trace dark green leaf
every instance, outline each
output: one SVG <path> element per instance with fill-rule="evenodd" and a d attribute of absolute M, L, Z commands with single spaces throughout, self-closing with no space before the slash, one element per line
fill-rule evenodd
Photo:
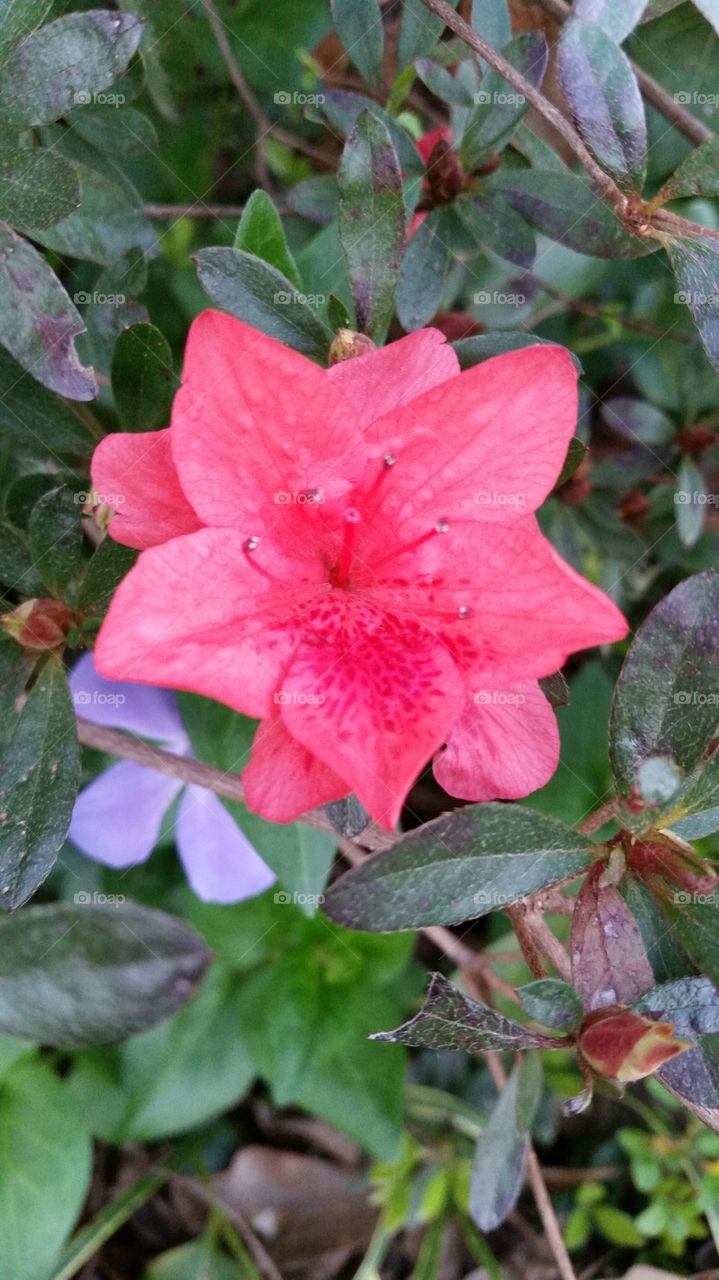
<path fill-rule="evenodd" d="M 664 897 L 661 905 L 671 929 L 695 965 L 717 985 L 719 984 L 719 893 L 695 894 L 675 889 L 670 896 Z"/>
<path fill-rule="evenodd" d="M 626 823 L 641 828 L 658 819 L 659 812 L 670 812 L 676 821 L 688 815 L 679 795 L 663 806 L 651 805 L 642 795 L 640 769 L 657 758 L 675 769 L 679 779 L 695 770 L 700 776 L 707 761 L 706 752 L 716 735 L 719 718 L 719 577 L 710 571 L 684 581 L 665 597 L 643 623 L 624 663 L 616 687 L 610 726 L 610 753 L 618 794 L 625 799 L 644 800 L 644 809 L 624 814 Z"/>
<path fill-rule="evenodd" d="M 457 355 L 462 370 L 474 367 L 474 365 L 498 355 L 536 345 L 556 345 L 530 333 L 492 333 L 478 335 L 456 341 L 452 345 Z M 573 353 L 568 353 L 579 372 L 583 371 L 578 359 Z"/>
<path fill-rule="evenodd" d="M 592 845 L 586 838 L 562 824 L 519 805 L 490 803 L 470 806 L 444 815 L 409 834 L 388 850 L 371 857 L 343 876 L 329 891 L 324 909 L 331 918 L 350 928 L 374 931 L 387 931 L 461 922 L 491 912 L 586 868 L 592 859 Z"/>
<path fill-rule="evenodd" d="M 431 92 L 437 97 L 446 102 L 470 108 L 474 105 L 474 99 L 470 91 L 460 78 L 453 75 L 445 68 L 426 58 L 417 59 L 416 68 L 417 75 Z"/>
<path fill-rule="evenodd" d="M 347 837 L 354 837 L 364 830 L 371 820 L 370 816 L 355 796 L 352 794 L 340 800 L 329 803 L 325 806 L 325 811 L 335 830 L 340 834 Z"/>
<path fill-rule="evenodd" d="M 515 1206 L 523 1185 L 530 1136 L 520 1130 L 517 1121 L 517 1099 L 518 1073 L 516 1069 L 500 1094 L 497 1102 L 477 1142 L 473 1159 L 470 1183 L 470 1216 L 480 1230 L 488 1232 L 500 1225 Z"/>
<path fill-rule="evenodd" d="M 42 580 L 34 567 L 28 540 L 24 533 L 5 520 L 0 520 L 0 581 L 6 586 L 28 596 L 42 594 L 43 588 Z"/>
<path fill-rule="evenodd" d="M 516 210 L 541 232 L 578 252 L 602 258 L 636 257 L 646 254 L 653 246 L 645 240 L 629 234 L 610 205 L 599 199 L 586 181 L 571 173 L 561 174 L 555 171 L 506 169 L 493 176 L 493 187 L 507 194 Z"/>
<path fill-rule="evenodd" d="M 58 0 L 5 0 L 0 23 L 0 64 L 4 63 L 12 50 L 32 32 L 52 15 L 52 11 L 58 7 Z"/>
<path fill-rule="evenodd" d="M 668 241 L 667 250 L 679 287 L 674 300 L 687 306 L 698 329 L 707 357 L 715 369 L 719 370 L 719 237 L 697 232 L 694 236 Z"/>
<path fill-rule="evenodd" d="M 439 974 L 433 974 L 424 1006 L 414 1018 L 394 1030 L 375 1033 L 370 1039 L 436 1049 L 458 1049 L 466 1051 L 519 1049 L 555 1045 L 556 1040 L 505 1017 L 490 1007 L 470 999 Z"/>
<path fill-rule="evenodd" d="M 639 1012 L 656 1015 L 659 1019 L 673 1022 L 678 1037 L 695 1040 L 708 1033 L 719 1033 L 719 993 L 714 985 L 708 978 L 700 976 L 687 976 L 674 981 L 666 982 L 650 990 L 634 1003 L 633 1008 Z"/>
<path fill-rule="evenodd" d="M 61 220 L 80 204 L 80 190 L 78 178 L 69 162 L 47 150 L 0 145 L 0 219 L 17 227 L 48 227 Z"/>
<path fill-rule="evenodd" d="M 110 266 L 134 248 L 141 248 L 151 255 L 157 252 L 157 239 L 152 225 L 144 216 L 141 203 L 128 187 L 111 181 L 102 173 L 83 164 L 75 164 L 81 185 L 81 203 L 79 209 L 48 230 L 31 229 L 32 237 L 46 247 L 60 253 Z M 90 299 L 75 294 L 75 302 L 84 302 Z"/>
<path fill-rule="evenodd" d="M 259 188 L 251 194 L 238 225 L 233 247 L 257 256 L 282 273 L 299 291 L 302 287 L 302 283 L 296 264 L 288 247 L 280 216 L 270 196 Z"/>
<path fill-rule="evenodd" d="M 103 614 L 107 608 L 111 598 L 120 582 L 130 570 L 137 557 L 137 551 L 119 544 L 108 537 L 96 548 L 89 563 L 79 592 L 78 607 L 81 611 L 96 614 Z"/>
<path fill-rule="evenodd" d="M 104 1243 L 114 1235 L 163 1185 L 169 1176 L 169 1172 L 143 1174 L 120 1192 L 97 1212 L 91 1221 L 85 1224 L 64 1247 L 57 1259 L 49 1280 L 73 1280 L 86 1262 L 90 1261 Z"/>
<path fill-rule="evenodd" d="M 0 632 L 0 746 L 4 744 L 12 730 L 18 710 L 17 702 L 26 686 L 30 675 L 38 659 L 38 655 L 22 648 L 12 638 Z"/>
<path fill-rule="evenodd" d="M 80 574 L 85 564 L 84 543 L 80 520 L 81 506 L 77 501 L 77 495 L 64 485 L 47 492 L 35 505 L 30 516 L 28 531 L 34 563 L 50 594 L 60 597 L 72 580 Z"/>
<path fill-rule="evenodd" d="M 330 0 L 334 24 L 346 52 L 367 83 L 376 85 L 381 78 L 384 41 L 383 37 L 382 18 L 378 0 Z"/>
<path fill-rule="evenodd" d="M 359 328 L 380 344 L 384 339 L 393 310 L 395 288 L 399 274 L 405 240 L 405 212 L 398 158 L 388 132 L 383 123 L 368 111 L 363 111 L 346 142 L 338 171 L 338 182 L 340 194 L 339 231 L 348 271 Z"/>
<path fill-rule="evenodd" d="M 588 452 L 587 446 L 578 438 L 574 437 L 570 442 L 566 458 L 562 468 L 555 484 L 555 488 L 561 487 L 576 471 L 586 457 Z"/>
<path fill-rule="evenodd" d="M 661 195 L 665 201 L 697 195 L 711 196 L 719 194 L 719 136 L 714 136 L 692 151 L 688 158 L 677 168 L 662 188 Z"/>
<path fill-rule="evenodd" d="M 548 978 L 537 980 L 517 989 L 517 994 L 525 1010 L 531 1018 L 555 1030 L 566 1031 L 575 1029 L 581 1021 L 583 1011 L 581 997 L 571 986 L 559 979 Z"/>
<path fill-rule="evenodd" d="M 146 1272 L 145 1280 L 210 1280 L 241 1280 L 261 1280 L 261 1275 L 252 1265 L 250 1269 L 238 1270 L 238 1264 L 209 1239 L 198 1238 L 164 1252 L 153 1259 Z"/>
<path fill-rule="evenodd" d="M 534 262 L 536 247 L 534 234 L 525 221 L 513 208 L 508 199 L 499 194 L 483 196 L 460 196 L 455 202 L 455 208 L 473 239 L 484 249 L 490 251 L 520 267 L 530 268 Z"/>
<path fill-rule="evenodd" d="M 553 708 L 562 707 L 570 705 L 570 694 L 568 684 L 560 671 L 551 676 L 541 677 L 538 682 L 545 696 Z"/>
<path fill-rule="evenodd" d="M 61 1046 L 81 1046 L 117 1040 L 154 1025 L 181 1007 L 189 998 L 205 971 L 210 956 L 202 941 L 187 924 L 164 913 L 121 901 L 111 904 L 94 904 L 89 893 L 79 892 L 74 903 L 57 903 L 30 908 L 0 922 L 0 1032 Z"/>
<path fill-rule="evenodd" d="M 648 956 L 657 983 L 663 983 L 692 973 L 694 966 L 674 935 L 667 927 L 666 920 L 654 895 L 642 879 L 632 874 L 627 874 L 620 885 L 620 889 L 641 932 L 644 948 Z"/>
<path fill-rule="evenodd" d="M 402 7 L 402 19 L 397 51 L 398 67 L 401 71 L 419 58 L 431 53 L 444 29 L 444 21 L 430 12 L 420 0 L 404 0 Z M 457 0 L 450 0 L 451 6 L 456 8 Z"/>
<path fill-rule="evenodd" d="M 305 302 L 292 283 L 279 271 L 244 251 L 223 247 L 211 247 L 200 250 L 195 256 L 201 283 L 212 299 L 232 314 L 301 352 L 316 356 L 324 356 L 332 335 L 326 331 L 316 312 Z"/>
<path fill-rule="evenodd" d="M 639 193 L 644 182 L 647 141 L 644 108 L 638 84 L 628 59 L 601 26 L 577 20 L 564 24 L 558 46 L 557 66 L 561 85 L 580 135 L 603 169 L 612 175 L 623 190 Z"/>
<path fill-rule="evenodd" d="M 175 384 L 171 350 L 163 334 L 153 324 L 131 325 L 121 333 L 115 345 L 112 362 L 112 389 L 121 423 L 125 431 L 150 431 L 169 426 L 171 402 Z"/>
<path fill-rule="evenodd" d="M 614 0 L 578 0 L 573 10 L 574 14 L 585 22 L 598 24 L 617 45 L 621 44 L 639 21 L 647 5 L 645 0 L 626 0 L 620 5 Z"/>
<path fill-rule="evenodd" d="M 85 330 L 80 316 L 61 284 L 40 253 L 8 228 L 0 226 L 0 291 L 4 298 L 0 306 L 0 341 L 23 367 L 48 388 L 75 400 L 91 400 L 97 395 L 97 389 L 92 370 L 81 366 L 74 345 L 74 338 Z"/>
<path fill-rule="evenodd" d="M 87 455 L 92 449 L 95 442 L 83 423 L 66 402 L 53 394 L 31 378 L 23 376 L 23 370 L 11 356 L 0 348 L 0 428 L 22 443 L 28 453 L 38 453 L 44 458 L 49 454 L 71 454 Z"/>
<path fill-rule="evenodd" d="M 154 126 L 147 116 L 132 107 L 107 105 L 92 105 L 79 108 L 70 115 L 68 122 L 75 133 L 101 151 L 108 152 L 111 156 L 136 155 L 145 155 L 149 152 L 157 152 L 159 144 Z"/>
<path fill-rule="evenodd" d="M 439 309 L 450 257 L 450 251 L 441 208 L 430 211 L 417 226 L 404 254 L 396 292 L 397 313 L 404 330 L 411 331 L 421 328 L 428 323 Z"/>
<path fill-rule="evenodd" d="M 362 111 L 367 110 L 387 128 L 397 153 L 402 171 L 407 173 L 423 171 L 424 164 L 413 142 L 405 130 L 373 101 L 359 94 L 345 90 L 331 90 L 326 93 L 322 111 L 333 126 L 346 136 L 351 133 Z"/>
<path fill-rule="evenodd" d="M 105 91 L 123 71 L 137 48 L 142 34 L 143 22 L 136 15 L 94 10 L 63 17 L 35 31 L 17 47 L 5 65 L 0 90 L 0 127 L 23 129 L 59 119 L 74 107 L 92 100 L 94 95 Z"/>
<path fill-rule="evenodd" d="M 5 908 L 15 909 L 29 898 L 50 872 L 67 832 L 79 778 L 79 752 L 75 729 L 75 717 L 62 665 L 52 656 L 47 661 L 18 718 L 0 759 L 0 901 Z M 1 921 L 0 928 L 5 928 L 8 922 Z"/>
<path fill-rule="evenodd" d="M 466 168 L 472 171 L 503 150 L 511 138 L 529 105 L 524 96 L 516 90 L 494 69 L 490 68 L 483 76 L 479 91 L 474 95 L 476 104 L 466 122 L 459 149 Z M 525 32 L 513 38 L 502 50 L 503 55 L 535 88 L 541 84 L 547 65 L 548 49 L 542 32 Z"/>
<path fill-rule="evenodd" d="M 57 1252 L 73 1226 L 85 1200 L 91 1173 L 92 1153 L 89 1135 L 83 1116 L 68 1094 L 67 1088 L 47 1066 L 38 1061 L 20 1061 L 7 1076 L 0 1091 L 0 1236 L 3 1248 L 3 1269 L 10 1280 L 39 1280 L 47 1276 Z"/>
<path fill-rule="evenodd" d="M 287 192 L 287 202 L 290 208 L 298 214 L 320 225 L 327 225 L 337 216 L 338 192 L 335 174 L 313 177 L 297 184 Z"/>

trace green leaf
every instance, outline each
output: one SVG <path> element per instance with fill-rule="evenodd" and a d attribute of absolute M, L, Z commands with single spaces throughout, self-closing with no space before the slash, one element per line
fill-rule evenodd
<path fill-rule="evenodd" d="M 110 1239 L 163 1185 L 170 1174 L 143 1174 L 101 1208 L 89 1223 L 83 1226 L 64 1247 L 57 1259 L 49 1280 L 73 1280 L 86 1262 L 90 1261 L 106 1241 Z"/>
<path fill-rule="evenodd" d="M 566 1031 L 575 1029 L 581 1021 L 583 1012 L 581 997 L 571 986 L 559 979 L 548 978 L 534 981 L 518 989 L 517 994 L 523 1007 L 532 1019 L 556 1030 Z"/>
<path fill-rule="evenodd" d="M 508 7 L 506 0 L 472 0 L 471 17 L 471 25 L 494 49 L 503 49 L 511 39 L 511 24 Z"/>
<path fill-rule="evenodd" d="M 677 475 L 677 483 L 674 498 L 676 510 L 677 531 L 683 546 L 691 547 L 699 540 L 704 527 L 706 512 L 706 490 L 701 472 L 692 458 L 685 455 L 682 459 Z"/>
<path fill-rule="evenodd" d="M 92 1128 L 101 1138 L 114 1143 L 155 1141 L 197 1128 L 236 1105 L 251 1087 L 256 1071 L 237 1029 L 243 996 L 235 974 L 214 965 L 196 996 L 170 1019 L 112 1049 L 94 1049 L 78 1056 L 71 1080 L 72 1090 L 89 1116 L 95 1107 L 100 1114 Z M 109 1073 L 116 1097 L 112 1105 L 105 1103 L 103 1083 Z"/>
<path fill-rule="evenodd" d="M 486 196 L 462 195 L 454 202 L 454 206 L 468 232 L 481 247 L 523 268 L 531 268 L 536 252 L 535 236 L 525 221 L 513 208 L 509 201 L 499 193 Z"/>
<path fill-rule="evenodd" d="M 414 1018 L 394 1030 L 375 1033 L 370 1038 L 375 1040 L 436 1049 L 457 1049 L 469 1052 L 493 1050 L 499 1051 L 556 1045 L 556 1040 L 508 1018 L 488 1006 L 470 999 L 439 974 L 433 974 L 424 1005 Z"/>
<path fill-rule="evenodd" d="M 588 454 L 588 448 L 577 436 L 570 441 L 566 458 L 555 484 L 555 489 L 560 488 L 577 470 Z"/>
<path fill-rule="evenodd" d="M 655 406 L 647 402 L 629 397 L 614 397 L 604 401 L 601 408 L 602 417 L 613 430 L 632 445 L 638 443 L 649 446 L 660 446 L 672 442 L 676 433 L 674 425 L 669 417 Z"/>
<path fill-rule="evenodd" d="M 601 1234 L 612 1243 L 627 1248 L 638 1248 L 645 1244 L 646 1238 L 644 1234 L 636 1228 L 632 1219 L 626 1212 L 612 1205 L 606 1204 L 598 1204 L 593 1211 L 594 1221 Z"/>
<path fill-rule="evenodd" d="M 647 5 L 646 0 L 626 0 L 620 5 L 614 0 L 578 0 L 573 10 L 574 15 L 585 22 L 598 24 L 617 45 L 621 44 L 638 23 Z"/>
<path fill-rule="evenodd" d="M 152 431 L 169 425 L 172 397 L 175 385 L 171 350 L 163 334 L 153 324 L 141 323 L 130 326 L 119 335 L 113 351 L 112 366 L 112 390 L 121 424 L 125 431 Z"/>
<path fill-rule="evenodd" d="M 0 631 L 0 746 L 4 745 L 13 728 L 18 709 L 17 703 L 26 686 L 30 676 L 38 660 L 38 654 L 24 649 L 8 636 Z"/>
<path fill-rule="evenodd" d="M 643 945 L 648 957 L 657 983 L 663 983 L 693 973 L 693 965 L 673 933 L 667 929 L 666 920 L 656 899 L 648 886 L 639 877 L 630 873 L 625 875 L 619 887 L 642 934 Z"/>
<path fill-rule="evenodd" d="M 426 58 L 417 59 L 415 68 L 418 76 L 430 91 L 437 97 L 446 102 L 470 108 L 474 105 L 474 99 L 469 89 L 459 77 L 453 75 L 444 67 Z"/>
<path fill-rule="evenodd" d="M 17 227 L 48 227 L 61 220 L 80 204 L 80 190 L 78 178 L 71 165 L 63 158 L 47 150 L 6 145 L 0 145 L 0 219 Z"/>
<path fill-rule="evenodd" d="M 32 33 L 14 52 L 5 64 L 0 89 L 0 128 L 21 130 L 59 119 L 74 107 L 92 99 L 93 95 L 107 89 L 124 70 L 139 44 L 143 28 L 143 21 L 134 15 L 95 10 L 62 17 Z"/>
<path fill-rule="evenodd" d="M 80 1046 L 116 1040 L 150 1027 L 183 1006 L 202 977 L 210 957 L 203 943 L 187 924 L 168 915 L 125 902 L 98 904 L 86 901 L 93 896 L 80 891 L 75 902 L 34 906 L 0 921 L 0 1032 L 62 1046 Z"/>
<path fill-rule="evenodd" d="M 211 1280 L 241 1280 L 241 1276 L 247 1280 L 254 1276 L 261 1280 L 260 1274 L 254 1267 L 249 1271 L 239 1272 L 237 1263 L 208 1240 L 197 1239 L 164 1252 L 153 1260 L 146 1271 L 145 1280 Z"/>
<path fill-rule="evenodd" d="M 593 847 L 586 837 L 554 820 L 517 804 L 489 804 L 471 805 L 438 818 L 406 836 L 388 850 L 372 856 L 346 874 L 330 888 L 324 907 L 326 914 L 348 928 L 382 931 L 417 928 L 429 925 L 457 923 L 489 913 L 585 869 L 591 861 Z"/>
<path fill-rule="evenodd" d="M 529 1138 L 526 1132 L 520 1132 L 517 1121 L 517 1100 L 518 1072 L 516 1068 L 503 1090 L 477 1142 L 473 1159 L 470 1184 L 470 1216 L 479 1229 L 485 1232 L 492 1231 L 504 1221 L 517 1202 L 524 1180 Z"/>
<path fill-rule="evenodd" d="M 120 582 L 127 574 L 137 558 L 137 551 L 114 542 L 108 536 L 96 549 L 90 560 L 80 588 L 78 599 L 78 610 L 92 614 L 104 614 L 115 591 Z"/>
<path fill-rule="evenodd" d="M 72 399 L 87 401 L 98 395 L 92 370 L 81 366 L 74 345 L 74 338 L 85 330 L 82 320 L 63 287 L 39 252 L 7 227 L 0 226 L 0 292 L 4 299 L 0 306 L 0 341 L 23 367 L 48 388 Z"/>
<path fill-rule="evenodd" d="M 445 28 L 443 20 L 430 12 L 420 0 L 404 0 L 400 32 L 397 50 L 398 69 L 402 70 L 414 62 L 416 58 L 421 58 L 431 53 Z M 452 7 L 456 8 L 457 0 L 450 0 Z"/>
<path fill-rule="evenodd" d="M 392 315 L 395 289 L 399 274 L 405 240 L 405 212 L 398 158 L 387 129 L 376 116 L 365 110 L 359 117 L 345 144 L 338 172 L 338 182 L 340 194 L 339 231 L 348 271 L 359 328 L 379 344 L 383 342 Z"/>
<path fill-rule="evenodd" d="M 0 429 L 22 444 L 26 452 L 39 455 L 44 459 L 50 454 L 76 454 L 82 456 L 89 454 L 96 443 L 84 424 L 76 415 L 68 403 L 53 394 L 31 378 L 25 377 L 19 364 L 7 353 L 0 348 Z"/>
<path fill-rule="evenodd" d="M 439 309 L 450 258 L 450 252 L 442 209 L 430 211 L 417 227 L 404 253 L 396 293 L 397 313 L 403 328 L 409 332 L 420 328 L 428 323 Z"/>
<path fill-rule="evenodd" d="M 640 627 L 617 681 L 610 725 L 610 756 L 618 794 L 632 805 L 624 814 L 624 822 L 639 830 L 659 820 L 660 815 L 670 813 L 675 821 L 691 812 L 681 800 L 681 793 L 661 806 L 642 796 L 640 769 L 656 758 L 673 767 L 680 778 L 691 774 L 687 791 L 697 786 L 705 768 L 713 764 L 706 753 L 716 734 L 719 720 L 719 637 L 715 623 L 719 607 L 719 576 L 709 571 L 685 580 L 659 603 Z"/>
<path fill-rule="evenodd" d="M 52 15 L 52 11 L 58 7 L 58 0 L 4 0 L 0 28 L 0 65 L 6 61 L 8 56 L 17 45 Z"/>
<path fill-rule="evenodd" d="M 211 247 L 200 250 L 195 256 L 200 281 L 211 298 L 227 311 L 271 336 L 301 352 L 317 357 L 324 357 L 332 335 L 325 328 L 316 312 L 304 300 L 304 295 L 298 293 L 293 283 L 278 270 L 245 251 L 224 247 Z"/>
<path fill-rule="evenodd" d="M 84 164 L 76 163 L 75 168 L 80 178 L 81 190 L 80 208 L 48 230 L 33 228 L 31 232 L 33 239 L 58 253 L 110 266 L 134 248 L 142 248 L 149 254 L 157 253 L 157 238 L 151 223 L 145 218 L 139 198 L 128 186 L 113 182 L 102 173 Z M 74 301 L 81 302 L 88 301 L 87 297 L 76 294 Z"/>
<path fill-rule="evenodd" d="M 20 1061 L 0 1085 L 0 1237 L 3 1249 L 3 1267 L 11 1280 L 38 1280 L 47 1276 L 56 1254 L 79 1214 L 87 1194 L 91 1171 L 91 1145 L 83 1116 L 73 1104 L 66 1087 L 47 1066 L 37 1061 Z"/>
<path fill-rule="evenodd" d="M 584 21 L 572 20 L 564 24 L 558 45 L 557 66 L 561 86 L 580 135 L 603 169 L 609 173 L 623 190 L 638 193 L 642 188 L 646 167 L 647 136 L 643 102 L 637 81 L 628 59 L 601 26 Z"/>
<path fill-rule="evenodd" d="M 495 69 L 491 68 L 483 75 L 479 91 L 474 95 L 476 104 L 467 119 L 459 148 L 460 154 L 467 170 L 472 171 L 503 150 L 513 135 L 529 105 L 525 97 L 511 86 Z M 510 41 L 500 52 L 535 88 L 541 84 L 546 69 L 548 54 L 546 41 L 542 32 L 524 32 Z"/>
<path fill-rule="evenodd" d="M 282 273 L 299 291 L 302 287 L 302 282 L 296 264 L 288 247 L 280 216 L 270 196 L 259 187 L 251 195 L 246 205 L 236 231 L 234 247 L 255 255 Z"/>
<path fill-rule="evenodd" d="M 24 595 L 33 595 L 42 594 L 43 584 L 33 565 L 29 544 L 25 535 L 6 520 L 0 520 L 0 581 Z"/>
<path fill-rule="evenodd" d="M 80 107 L 71 114 L 68 121 L 74 133 L 102 152 L 108 152 L 111 156 L 140 155 L 158 151 L 159 143 L 155 127 L 147 116 L 132 107 L 108 105 L 90 105 Z"/>
<path fill-rule="evenodd" d="M 662 200 L 666 201 L 698 195 L 710 196 L 719 194 L 719 136 L 715 135 L 694 150 L 677 168 L 661 189 L 660 195 Z"/>
<path fill-rule="evenodd" d="M 719 237 L 708 233 L 703 235 L 698 232 L 691 236 L 669 241 L 666 247 L 680 290 L 675 295 L 675 302 L 684 303 L 688 308 L 698 329 L 705 352 L 715 370 L 719 370 Z"/>
<path fill-rule="evenodd" d="M 75 718 L 64 672 L 59 661 L 52 657 L 47 660 L 18 717 L 0 759 L 0 905 L 13 910 L 25 902 L 45 879 L 54 864 L 68 829 L 79 778 L 79 751 L 75 729 Z M 1 928 L 11 922 L 1 921 Z"/>
<path fill-rule="evenodd" d="M 506 169 L 493 175 L 492 188 L 505 192 L 516 210 L 542 233 L 578 252 L 602 258 L 637 257 L 649 253 L 654 246 L 645 240 L 629 234 L 610 205 L 597 197 L 589 183 L 574 174 L 532 169 Z"/>
<path fill-rule="evenodd" d="M 381 81 L 383 51 L 384 45 L 382 19 L 378 0 L 330 0 L 334 25 L 346 52 L 366 82 L 371 85 L 377 84 Z"/>
<path fill-rule="evenodd" d="M 74 493 L 66 486 L 58 486 L 47 493 L 34 505 L 30 517 L 28 529 L 34 564 L 51 595 L 61 597 L 70 583 L 82 572 L 85 564 L 84 541 L 80 520 L 81 508 Z"/>
<path fill-rule="evenodd" d="M 719 986 L 719 894 L 713 893 L 703 895 L 674 890 L 670 895 L 662 896 L 661 905 L 668 923 L 685 951 L 697 967 L 715 983 Z"/>
<path fill-rule="evenodd" d="M 687 976 L 677 980 L 665 982 L 653 988 L 634 1003 L 633 1007 L 637 1012 L 655 1015 L 658 1019 L 672 1022 L 679 1037 L 697 1041 L 701 1036 L 712 1033 L 719 1033 L 719 993 L 714 985 L 708 978 L 700 976 Z"/>
<path fill-rule="evenodd" d="M 456 341 L 451 344 L 457 355 L 461 370 L 471 368 L 482 361 L 507 352 L 522 349 L 528 346 L 545 345 L 557 345 L 530 333 L 492 333 L 478 335 Z M 582 373 L 582 367 L 577 357 L 568 352 L 576 368 Z"/>
<path fill-rule="evenodd" d="M 413 142 L 407 132 L 390 116 L 372 100 L 347 90 L 330 90 L 324 95 L 325 99 L 322 108 L 323 113 L 334 127 L 347 137 L 353 130 L 362 112 L 368 111 L 385 126 L 394 145 L 403 172 L 415 173 L 424 171 L 424 164 Z"/>

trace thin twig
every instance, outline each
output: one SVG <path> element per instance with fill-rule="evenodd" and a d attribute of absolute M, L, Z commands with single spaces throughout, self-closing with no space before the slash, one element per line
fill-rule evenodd
<path fill-rule="evenodd" d="M 282 1280 L 282 1276 L 269 1254 L 254 1232 L 242 1213 L 212 1189 L 192 1176 L 173 1172 L 171 1176 L 173 1182 L 198 1201 L 209 1207 L 219 1210 L 227 1219 L 235 1229 L 250 1253 L 257 1268 L 265 1280 Z"/>
<path fill-rule="evenodd" d="M 473 30 L 471 26 L 453 10 L 445 0 L 421 0 L 425 7 L 439 18 L 472 49 L 476 52 L 525 98 L 554 128 L 578 158 L 595 185 L 599 194 L 612 202 L 617 209 L 626 207 L 626 198 L 612 178 L 598 165 L 573 125 L 555 106 L 499 53 Z"/>
<path fill-rule="evenodd" d="M 714 134 L 708 128 L 673 98 L 671 94 L 640 66 L 632 61 L 631 65 L 644 97 L 690 142 L 699 145 L 709 140 Z M 563 23 L 572 13 L 572 7 L 563 0 L 538 0 L 539 6 L 559 22 Z"/>
<path fill-rule="evenodd" d="M 182 217 L 203 218 L 230 218 L 241 217 L 245 208 L 244 204 L 236 205 L 206 204 L 202 202 L 187 204 L 176 204 L 148 203 L 143 206 L 144 215 L 151 219 L 170 219 L 174 220 Z"/>
<path fill-rule="evenodd" d="M 271 124 L 247 83 L 230 45 L 224 24 L 215 6 L 214 0 L 202 0 L 217 45 L 231 80 L 254 122 L 257 134 L 255 146 L 255 171 L 258 183 L 266 190 L 271 192 L 271 184 L 265 156 L 263 141 L 264 137 L 271 129 Z"/>

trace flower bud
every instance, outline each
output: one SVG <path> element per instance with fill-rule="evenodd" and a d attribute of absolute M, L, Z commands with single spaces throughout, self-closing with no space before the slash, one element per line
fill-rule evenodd
<path fill-rule="evenodd" d="M 677 1054 L 690 1047 L 690 1042 L 674 1037 L 674 1024 L 656 1021 L 622 1006 L 610 1006 L 587 1015 L 578 1036 L 578 1048 L 582 1058 L 595 1074 L 605 1079 L 624 1084 L 649 1076 Z"/>
<path fill-rule="evenodd" d="M 69 606 L 63 602 L 49 598 L 32 598 L 1 617 L 2 627 L 8 635 L 24 648 L 31 650 L 55 649 L 64 644 L 73 621 L 73 613 Z"/>
<path fill-rule="evenodd" d="M 691 457 L 697 457 L 719 442 L 719 437 L 713 429 L 701 424 L 683 427 L 677 434 L 677 442 L 682 452 Z"/>
<path fill-rule="evenodd" d="M 329 350 L 329 362 L 331 366 L 349 359 L 365 355 L 376 349 L 376 345 L 367 335 L 348 329 L 338 329 Z"/>
<path fill-rule="evenodd" d="M 719 879 L 712 865 L 688 844 L 669 832 L 664 833 L 657 831 L 650 840 L 643 840 L 626 833 L 622 838 L 628 865 L 639 876 L 658 876 L 691 893 L 709 893 L 718 885 Z"/>
<path fill-rule="evenodd" d="M 445 139 L 440 137 L 433 148 L 427 164 L 426 181 L 430 196 L 430 204 L 437 205 L 451 202 L 463 189 L 466 182 L 466 176 L 459 156 Z"/>

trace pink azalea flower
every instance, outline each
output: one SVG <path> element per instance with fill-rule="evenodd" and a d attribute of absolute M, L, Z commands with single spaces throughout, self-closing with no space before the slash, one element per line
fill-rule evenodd
<path fill-rule="evenodd" d="M 122 496 L 109 528 L 114 539 L 144 551 L 116 593 L 97 642 L 96 665 L 103 676 L 193 690 L 262 720 L 244 778 L 249 806 L 270 820 L 285 821 L 353 790 L 376 819 L 391 828 L 420 769 L 435 755 L 435 774 L 449 793 L 473 800 L 519 797 L 543 784 L 557 767 L 558 741 L 554 715 L 537 684 L 575 650 L 624 637 L 627 624 L 610 599 L 565 564 L 540 532 L 533 512 L 549 493 L 564 460 L 577 412 L 576 371 L 564 349 L 540 345 L 501 355 L 460 374 L 456 356 L 437 330 L 427 329 L 327 370 L 230 316 L 207 310 L 192 325 L 170 429 L 149 434 L 111 434 L 96 448 L 91 473 L 97 491 Z"/>

